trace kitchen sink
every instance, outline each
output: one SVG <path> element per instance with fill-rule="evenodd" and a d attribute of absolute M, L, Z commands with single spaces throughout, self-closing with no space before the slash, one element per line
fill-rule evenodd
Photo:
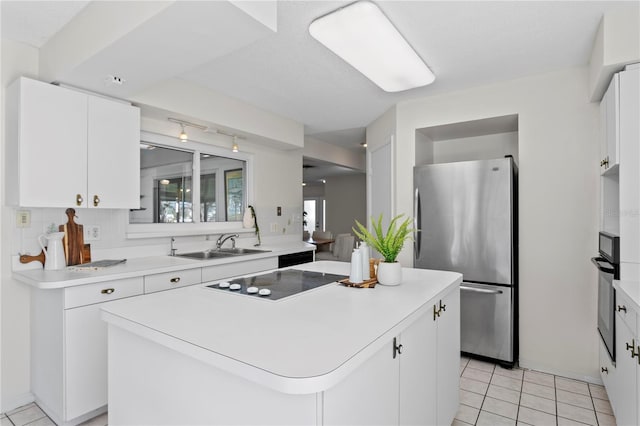
<path fill-rule="evenodd" d="M 223 249 L 213 249 L 202 251 L 176 254 L 177 257 L 183 257 L 187 258 L 203 260 L 212 259 L 223 258 L 235 256 L 245 255 L 269 252 L 269 250 L 250 249 L 244 248 L 227 248 Z"/>
<path fill-rule="evenodd" d="M 269 252 L 270 250 L 251 249 L 249 248 L 223 248 L 221 249 L 215 250 L 215 252 L 226 253 L 233 255 L 253 254 Z"/>

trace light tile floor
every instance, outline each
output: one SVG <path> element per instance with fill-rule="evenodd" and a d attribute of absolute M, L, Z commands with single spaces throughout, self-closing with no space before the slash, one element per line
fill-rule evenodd
<path fill-rule="evenodd" d="M 0 426 L 55 426 L 55 423 L 34 403 L 32 403 L 0 415 Z M 81 424 L 80 426 L 107 426 L 108 422 L 107 414 L 106 413 Z"/>
<path fill-rule="evenodd" d="M 615 426 L 616 422 L 604 387 L 549 374 L 515 368 L 511 370 L 490 363 L 462 357 L 460 368 L 460 407 L 452 426 L 486 425 L 579 426 L 589 425 L 598 426 Z"/>
<path fill-rule="evenodd" d="M 485 426 L 517 425 L 548 426 L 615 426 L 616 424 L 604 387 L 561 377 L 529 370 L 518 369 L 508 370 L 494 364 L 462 357 L 460 368 L 460 407 L 452 426 L 466 426 L 470 425 Z M 0 415 L 0 426 L 49 426 L 54 424 L 37 405 L 33 403 Z M 108 417 L 106 413 L 86 422 L 81 426 L 108 426 Z"/>

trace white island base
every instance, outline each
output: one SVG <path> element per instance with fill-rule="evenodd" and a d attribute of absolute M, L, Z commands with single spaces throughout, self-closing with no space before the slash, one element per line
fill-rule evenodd
<path fill-rule="evenodd" d="M 110 304 L 103 309 L 103 317 L 109 324 L 109 425 L 166 424 L 339 425 L 451 424 L 458 407 L 459 329 L 459 274 L 427 270 L 403 269 L 404 282 L 399 286 L 357 289 L 331 284 L 278 301 L 261 300 L 254 297 L 226 293 L 197 286 L 172 291 L 170 297 L 159 294 Z M 317 262 L 295 268 L 347 275 L 349 264 L 336 262 Z"/>

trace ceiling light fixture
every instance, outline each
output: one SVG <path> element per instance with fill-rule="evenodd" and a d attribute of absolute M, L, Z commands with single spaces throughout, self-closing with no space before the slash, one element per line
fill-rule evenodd
<path fill-rule="evenodd" d="M 176 123 L 181 126 L 181 130 L 177 138 L 182 142 L 188 142 L 188 136 L 186 132 L 185 127 L 191 127 L 199 129 L 205 132 L 209 127 L 201 125 L 178 119 L 170 117 L 169 116 L 168 121 Z"/>
<path fill-rule="evenodd" d="M 368 146 L 366 142 L 364 142 L 360 144 L 363 148 L 366 148 Z"/>
<path fill-rule="evenodd" d="M 386 92 L 397 92 L 427 85 L 435 80 L 434 74 L 377 6 L 369 1 L 359 1 L 314 20 L 309 27 L 309 34 L 363 74 Z"/>
<path fill-rule="evenodd" d="M 183 142 L 187 142 L 188 140 L 188 136 L 185 131 L 185 127 L 184 124 L 181 124 L 181 131 L 179 135 L 179 140 Z"/>
<path fill-rule="evenodd" d="M 237 153 L 238 151 L 237 136 L 235 135 L 232 136 L 233 139 L 232 152 Z"/>

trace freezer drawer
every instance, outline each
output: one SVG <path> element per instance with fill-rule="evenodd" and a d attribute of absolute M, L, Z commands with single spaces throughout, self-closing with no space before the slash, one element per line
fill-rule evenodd
<path fill-rule="evenodd" d="M 480 284 L 463 282 L 460 287 L 461 307 L 461 351 L 495 359 L 508 363 L 514 363 L 514 315 L 513 292 L 512 287 Z"/>

